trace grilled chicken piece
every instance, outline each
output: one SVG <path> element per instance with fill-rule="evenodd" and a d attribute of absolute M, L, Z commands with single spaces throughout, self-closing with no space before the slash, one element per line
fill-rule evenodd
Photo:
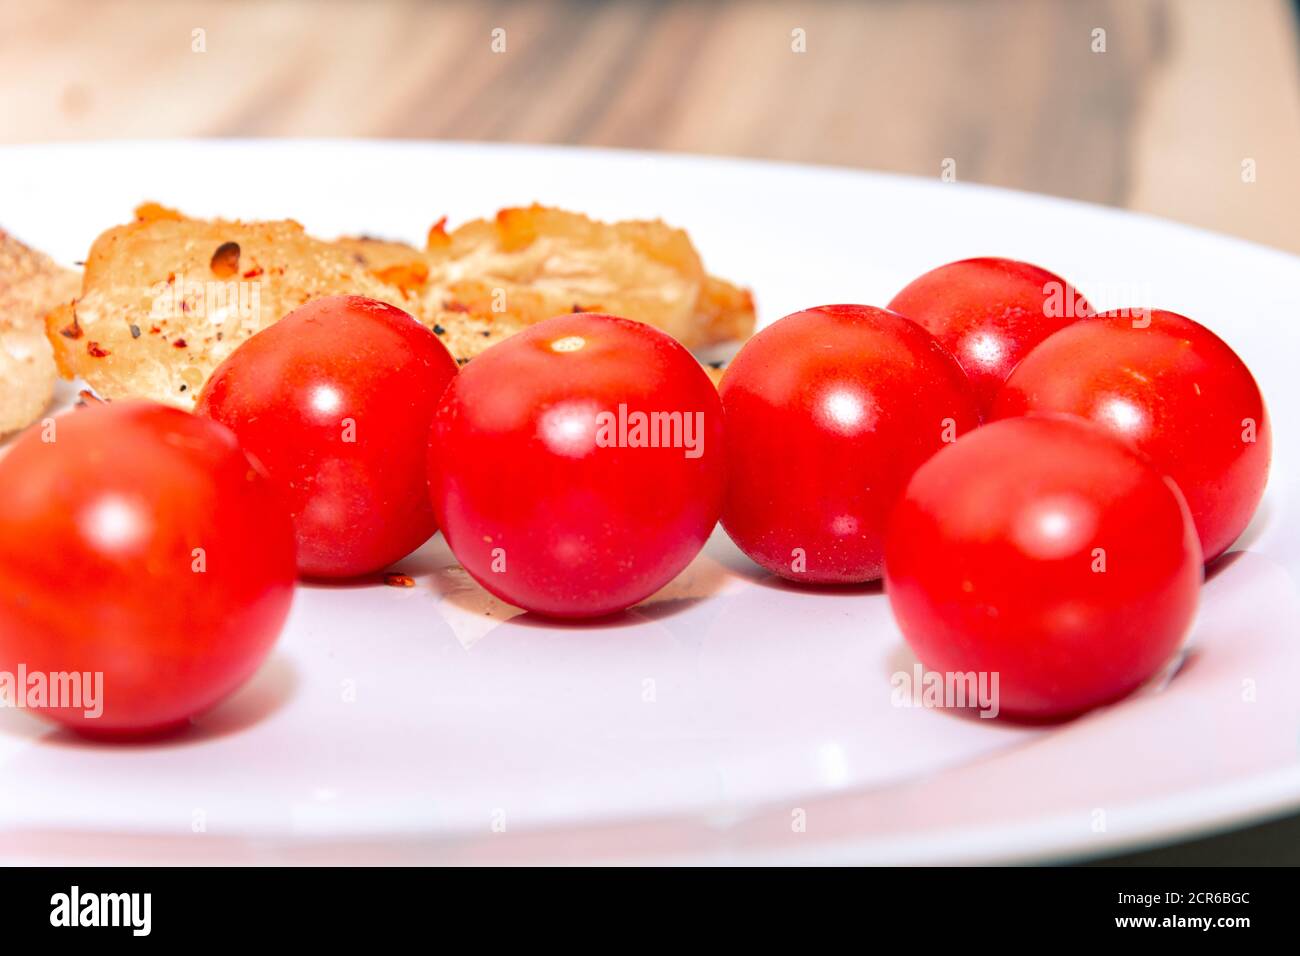
<path fill-rule="evenodd" d="M 46 316 L 46 331 L 62 374 L 83 379 L 103 397 L 144 397 L 188 408 L 213 370 L 243 341 L 309 299 L 338 294 L 366 295 L 407 310 L 438 335 L 461 364 L 508 335 L 545 318 L 571 311 L 605 311 L 656 325 L 692 348 L 746 338 L 754 328 L 753 302 L 748 292 L 707 275 L 686 233 L 656 221 L 598 222 L 581 215 L 538 206 L 502 210 L 493 220 L 474 220 L 449 233 L 442 221 L 430 229 L 426 249 L 365 237 L 319 240 L 292 221 L 248 222 L 192 219 L 155 204 L 144 205 L 133 223 L 107 230 L 91 246 L 80 295 Z"/>

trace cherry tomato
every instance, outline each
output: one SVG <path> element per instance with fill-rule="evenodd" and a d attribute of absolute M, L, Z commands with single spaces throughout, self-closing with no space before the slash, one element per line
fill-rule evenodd
<path fill-rule="evenodd" d="M 1057 719 L 1119 699 L 1153 676 L 1176 652 L 1194 616 L 1201 573 L 1201 554 L 1189 513 L 1176 486 L 1129 446 L 1087 423 L 1068 417 L 1032 416 L 984 425 L 918 468 L 894 514 L 886 548 L 886 591 L 901 630 L 921 663 L 943 675 L 997 675 L 998 708 L 1005 716 Z"/>
<path fill-rule="evenodd" d="M 271 649 L 289 610 L 294 580 L 294 542 L 289 518 L 226 427 L 181 411 L 146 402 L 124 402 L 78 410 L 27 431 L 0 464 L 0 671 L 64 675 L 66 697 L 47 696 L 42 715 L 77 729 L 106 735 L 157 731 L 172 727 L 216 704 L 250 677 Z"/>
<path fill-rule="evenodd" d="M 648 597 L 675 577 L 698 553 L 716 524 L 723 488 L 722 409 L 715 389 L 697 361 L 676 340 L 644 324 L 602 314 L 575 314 L 549 319 L 492 347 L 468 364 L 445 393 L 431 431 L 429 466 L 431 496 L 444 537 L 463 566 L 482 585 L 503 600 L 541 614 L 563 618 L 593 617 L 622 610 Z"/>
<path fill-rule="evenodd" d="M 894 297 L 888 308 L 918 322 L 955 356 L 973 383 L 981 413 L 987 413 L 995 393 L 1018 362 L 1037 344 L 1053 332 L 1093 313 L 1085 298 L 1059 276 L 1026 262 L 990 257 L 955 261 L 919 276 Z"/>
<path fill-rule="evenodd" d="M 1125 315 L 1110 313 L 1058 332 L 1038 346 L 1013 373 L 994 404 L 993 417 L 1009 417 L 1035 411 L 1068 413 L 1089 419 L 1131 442 L 1177 482 L 1189 505 L 1207 562 L 1222 554 L 1247 526 L 1262 496 L 1267 481 L 1271 452 L 1270 427 L 1262 396 L 1248 368 L 1226 344 L 1206 328 L 1179 314 L 1156 310 Z"/>
<path fill-rule="evenodd" d="M 888 311 L 860 305 L 832 305 L 794 313 L 762 331 L 744 346 L 725 374 L 720 390 L 726 415 L 728 488 L 721 522 L 733 540 L 749 557 L 772 573 L 803 583 L 852 583 L 880 578 L 886 518 L 915 468 L 946 443 L 979 424 L 971 385 L 953 358 L 920 326 Z"/>
<path fill-rule="evenodd" d="M 428 499 L 424 459 L 429 425 L 438 398 L 458 367 L 438 338 L 401 309 L 356 295 L 313 299 L 242 344 L 212 375 L 199 398 L 197 411 L 231 427 L 246 450 L 262 464 L 286 502 L 296 526 L 299 574 L 312 578 L 348 578 L 376 571 L 407 555 L 430 538 L 437 528 Z"/>

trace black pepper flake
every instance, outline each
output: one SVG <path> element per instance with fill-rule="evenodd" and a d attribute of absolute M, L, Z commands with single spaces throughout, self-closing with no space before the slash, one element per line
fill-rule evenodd
<path fill-rule="evenodd" d="M 480 333 L 481 336 L 486 338 L 491 336 L 490 330 L 482 330 Z"/>
<path fill-rule="evenodd" d="M 188 385 L 184 384 L 182 384 L 179 389 L 180 392 L 186 392 L 188 389 Z"/>
<path fill-rule="evenodd" d="M 434 334 L 440 336 L 444 335 L 446 331 L 445 328 L 440 325 L 435 323 L 433 329 Z"/>
<path fill-rule="evenodd" d="M 468 363 L 469 359 L 464 357 L 460 357 L 456 359 L 458 365 L 464 365 Z"/>
<path fill-rule="evenodd" d="M 141 330 L 138 326 L 134 324 L 130 324 L 129 328 L 133 339 L 137 339 L 142 335 Z"/>
<path fill-rule="evenodd" d="M 707 363 L 711 368 L 716 369 L 723 369 L 725 362 L 718 360 L 720 361 L 711 361 Z"/>

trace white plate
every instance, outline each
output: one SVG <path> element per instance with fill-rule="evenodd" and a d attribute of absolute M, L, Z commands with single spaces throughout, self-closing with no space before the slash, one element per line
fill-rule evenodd
<path fill-rule="evenodd" d="M 1294 505 L 1300 390 L 1300 260 L 1266 248 L 1123 212 L 1007 191 L 834 169 L 619 152 L 450 144 L 273 141 L 16 147 L 0 150 L 0 225 L 69 263 L 82 258 L 95 235 L 149 197 L 200 215 L 297 218 L 318 234 L 362 232 L 418 241 L 441 214 L 455 222 L 534 199 L 604 217 L 660 217 L 689 229 L 712 272 L 753 285 L 764 322 L 809 304 L 848 301 L 883 304 L 912 276 L 948 260 L 987 253 L 1025 258 L 1067 275 L 1101 308 L 1141 299 L 1191 315 L 1225 336 L 1255 371 L 1274 417 L 1276 454 L 1269 494 L 1238 555 L 1207 583 L 1189 661 L 1168 685 L 1056 729 L 1018 727 L 891 705 L 890 674 L 911 665 L 881 593 L 796 592 L 763 577 L 721 535 L 669 591 L 612 625 L 558 629 L 494 602 L 455 571 L 440 539 L 399 566 L 417 576 L 418 587 L 302 587 L 282 643 L 254 681 L 185 737 L 161 746 L 87 745 L 14 711 L 0 712 L 0 856 L 10 861 L 693 861 L 954 862 L 1047 859 L 1090 854 L 1185 835 L 1300 806 L 1299 721 L 1300 520 Z"/>

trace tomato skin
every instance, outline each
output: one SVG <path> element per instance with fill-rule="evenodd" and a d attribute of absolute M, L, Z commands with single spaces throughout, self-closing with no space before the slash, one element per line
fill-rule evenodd
<path fill-rule="evenodd" d="M 149 732 L 172 727 L 214 705 L 249 678 L 269 652 L 288 614 L 294 583 L 294 548 L 291 521 L 226 427 L 172 408 L 146 402 L 120 402 L 76 411 L 54 419 L 54 441 L 42 441 L 43 425 L 27 431 L 1 460 L 0 464 L 0 671 L 103 672 L 102 716 L 88 719 L 81 708 L 46 708 L 42 715 L 83 732 L 107 735 Z"/>
<path fill-rule="evenodd" d="M 212 375 L 201 394 L 196 411 L 233 428 L 244 448 L 262 464 L 290 509 L 297 533 L 299 573 L 306 578 L 348 578 L 378 571 L 413 551 L 431 537 L 437 528 L 427 494 L 424 459 L 429 423 L 441 392 L 457 372 L 456 363 L 439 339 L 401 309 L 360 296 L 337 296 L 312 300 L 243 343 Z"/>
<path fill-rule="evenodd" d="M 587 313 L 551 318 L 496 344 L 468 364 L 445 393 L 431 429 L 428 460 L 430 493 L 443 535 L 462 565 L 479 583 L 501 599 L 539 614 L 561 618 L 595 617 L 620 611 L 650 596 L 677 575 L 699 552 L 716 524 L 723 490 L 722 408 L 716 390 L 696 360 L 676 340 L 644 324 L 606 315 Z M 700 425 L 697 456 L 688 458 L 686 447 L 633 447 L 600 428 L 602 412 L 616 415 L 620 405 L 632 412 L 683 412 Z"/>
<path fill-rule="evenodd" d="M 1092 314 L 1091 305 L 1062 278 L 1033 264 L 1004 258 L 986 257 L 958 261 L 941 266 L 913 280 L 892 299 L 888 308 L 919 323 L 952 353 L 972 381 L 981 412 L 986 414 L 998 389 L 1022 358 L 1048 335 Z"/>
<path fill-rule="evenodd" d="M 1107 313 L 1054 334 L 1032 351 L 1010 377 L 994 403 L 992 417 L 1003 418 L 1037 411 L 1073 414 L 1088 419 L 1130 442 L 1176 481 L 1188 502 L 1207 562 L 1221 555 L 1246 528 L 1263 494 L 1271 457 L 1271 430 L 1262 395 L 1246 365 L 1221 339 L 1195 321 L 1172 312 L 1153 310 L 1146 316 Z M 1253 441 L 1247 441 L 1248 422 L 1253 422 Z"/>
<path fill-rule="evenodd" d="M 955 361 L 918 325 L 885 310 L 859 305 L 831 305 L 793 313 L 761 331 L 745 345 L 725 373 L 720 391 L 727 418 L 728 488 L 721 522 L 737 546 L 762 567 L 792 581 L 810 584 L 864 583 L 881 577 L 886 518 L 914 469 L 945 443 L 979 424 L 970 384 Z"/>
<path fill-rule="evenodd" d="M 1120 699 L 1151 677 L 1175 654 L 1194 616 L 1201 577 L 1201 554 L 1190 515 L 1176 486 L 1133 449 L 1097 428 L 1074 418 L 1035 415 L 987 424 L 940 452 L 917 470 L 893 515 L 886 551 L 886 591 L 899 626 L 919 660 L 932 671 L 998 673 L 1000 713 L 1014 718 L 1057 719 Z"/>

